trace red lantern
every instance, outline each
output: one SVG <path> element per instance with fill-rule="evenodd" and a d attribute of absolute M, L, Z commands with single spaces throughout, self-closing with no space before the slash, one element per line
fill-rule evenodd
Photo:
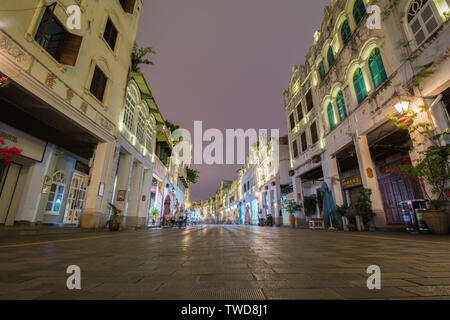
<path fill-rule="evenodd" d="M 406 157 L 402 159 L 402 163 L 406 165 L 411 166 L 412 164 L 412 162 L 410 158 L 408 157 Z"/>
<path fill-rule="evenodd" d="M 400 118 L 397 122 L 398 127 L 399 126 L 403 126 L 410 127 L 414 122 L 414 120 L 412 118 L 408 117 L 404 117 Z"/>

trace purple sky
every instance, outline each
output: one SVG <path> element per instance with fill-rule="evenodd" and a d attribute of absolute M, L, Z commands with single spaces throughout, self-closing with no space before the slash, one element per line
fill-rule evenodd
<path fill-rule="evenodd" d="M 302 63 L 308 47 L 312 44 L 314 31 L 318 29 L 323 16 L 323 8 L 330 0 L 149 0 L 145 0 L 137 41 L 140 46 L 152 45 L 158 54 L 152 58 L 156 66 L 145 66 L 141 68 L 146 77 L 164 118 L 193 132 L 194 120 L 203 120 L 203 129 L 218 128 L 225 133 L 225 129 L 248 128 L 280 129 L 281 136 L 287 133 L 282 93 L 287 87 L 290 79 L 292 66 Z M 191 200 L 205 200 L 214 194 L 222 180 L 233 180 L 240 166 L 222 165 L 192 167 L 200 171 L 200 182 L 191 189 Z"/>

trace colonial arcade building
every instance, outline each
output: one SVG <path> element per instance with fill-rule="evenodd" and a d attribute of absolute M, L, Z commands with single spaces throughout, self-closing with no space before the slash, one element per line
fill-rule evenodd
<path fill-rule="evenodd" d="M 448 50 L 450 41 L 448 0 L 400 0 L 388 11 L 381 23 L 381 29 L 368 29 L 366 7 L 372 3 L 384 8 L 390 5 L 390 1 L 344 0 L 334 0 L 326 7 L 321 27 L 314 36 L 314 43 L 307 52 L 305 65 L 294 66 L 289 88 L 284 95 L 289 137 L 295 199 L 301 204 L 305 195 L 316 194 L 320 197 L 320 186 L 324 181 L 329 186 L 338 205 L 354 203 L 361 187 L 371 188 L 372 192 L 373 209 L 377 214 L 375 221 L 376 227 L 385 228 L 403 223 L 398 206 L 400 201 L 424 198 L 418 181 L 400 174 L 397 168 L 402 164 L 414 162 L 418 154 L 403 151 L 400 147 L 412 138 L 406 133 L 397 129 L 387 117 L 388 113 L 396 115 L 403 110 L 413 110 L 419 113 L 422 121 L 432 122 L 438 129 L 443 130 L 449 127 L 449 84 L 450 64 Z M 415 75 L 431 62 L 433 73 L 421 81 Z M 421 104 L 430 107 L 429 112 L 420 112 Z M 298 216 L 300 225 L 306 217 L 302 214 Z M 321 214 L 319 205 L 317 215 Z"/>
<path fill-rule="evenodd" d="M 112 200 L 115 163 L 114 153 L 118 148 L 119 122 L 124 100 L 130 66 L 130 55 L 135 39 L 143 1 L 116 1 L 37 0 L 33 1 L 1 1 L 2 14 L 0 21 L 0 74 L 9 78 L 10 86 L 0 88 L 1 111 L 0 124 L 0 133 L 9 147 L 15 146 L 23 150 L 23 157 L 14 159 L 10 167 L 0 169 L 0 224 L 12 225 L 16 222 L 81 224 L 82 227 L 90 228 L 102 226 L 109 215 L 108 203 Z M 70 30 L 66 28 L 67 15 L 66 8 L 75 4 L 81 7 L 81 30 Z"/>

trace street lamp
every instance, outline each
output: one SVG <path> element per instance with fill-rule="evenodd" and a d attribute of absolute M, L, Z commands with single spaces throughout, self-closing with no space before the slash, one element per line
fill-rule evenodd
<path fill-rule="evenodd" d="M 395 105 L 395 109 L 400 113 L 406 112 L 408 110 L 409 106 L 409 101 L 401 101 Z"/>

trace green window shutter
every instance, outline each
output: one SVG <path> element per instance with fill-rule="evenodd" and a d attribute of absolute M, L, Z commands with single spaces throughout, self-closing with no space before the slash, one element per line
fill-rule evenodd
<path fill-rule="evenodd" d="M 367 93 L 364 79 L 363 74 L 361 68 L 359 68 L 355 71 L 354 75 L 353 80 L 355 91 L 357 96 L 358 104 L 361 104 L 367 96 Z"/>
<path fill-rule="evenodd" d="M 342 40 L 344 45 L 346 45 L 350 39 L 351 35 L 351 31 L 349 25 L 348 20 L 345 20 L 343 24 L 342 23 L 341 32 Z"/>
<path fill-rule="evenodd" d="M 387 78 L 387 76 L 381 56 L 379 48 L 374 48 L 371 53 L 371 54 L 369 58 L 369 67 L 371 74 L 373 83 L 375 88 L 379 87 Z"/>
<path fill-rule="evenodd" d="M 347 116 L 345 103 L 342 91 L 339 91 L 337 95 L 336 100 L 338 111 L 340 121 L 343 121 Z"/>
<path fill-rule="evenodd" d="M 366 9 L 363 0 L 357 0 L 354 5 L 353 10 L 353 14 L 355 21 L 356 25 L 358 25 L 362 20 L 366 12 Z"/>
<path fill-rule="evenodd" d="M 333 110 L 332 103 L 329 103 L 327 109 L 328 118 L 330 127 L 330 130 L 333 130 L 335 127 L 334 114 Z"/>
<path fill-rule="evenodd" d="M 331 68 L 334 63 L 335 60 L 332 48 L 330 45 L 327 55 L 327 59 L 329 68 Z"/>
<path fill-rule="evenodd" d="M 325 77 L 325 72 L 324 63 L 322 60 L 319 65 L 319 70 L 320 78 L 322 81 Z"/>

